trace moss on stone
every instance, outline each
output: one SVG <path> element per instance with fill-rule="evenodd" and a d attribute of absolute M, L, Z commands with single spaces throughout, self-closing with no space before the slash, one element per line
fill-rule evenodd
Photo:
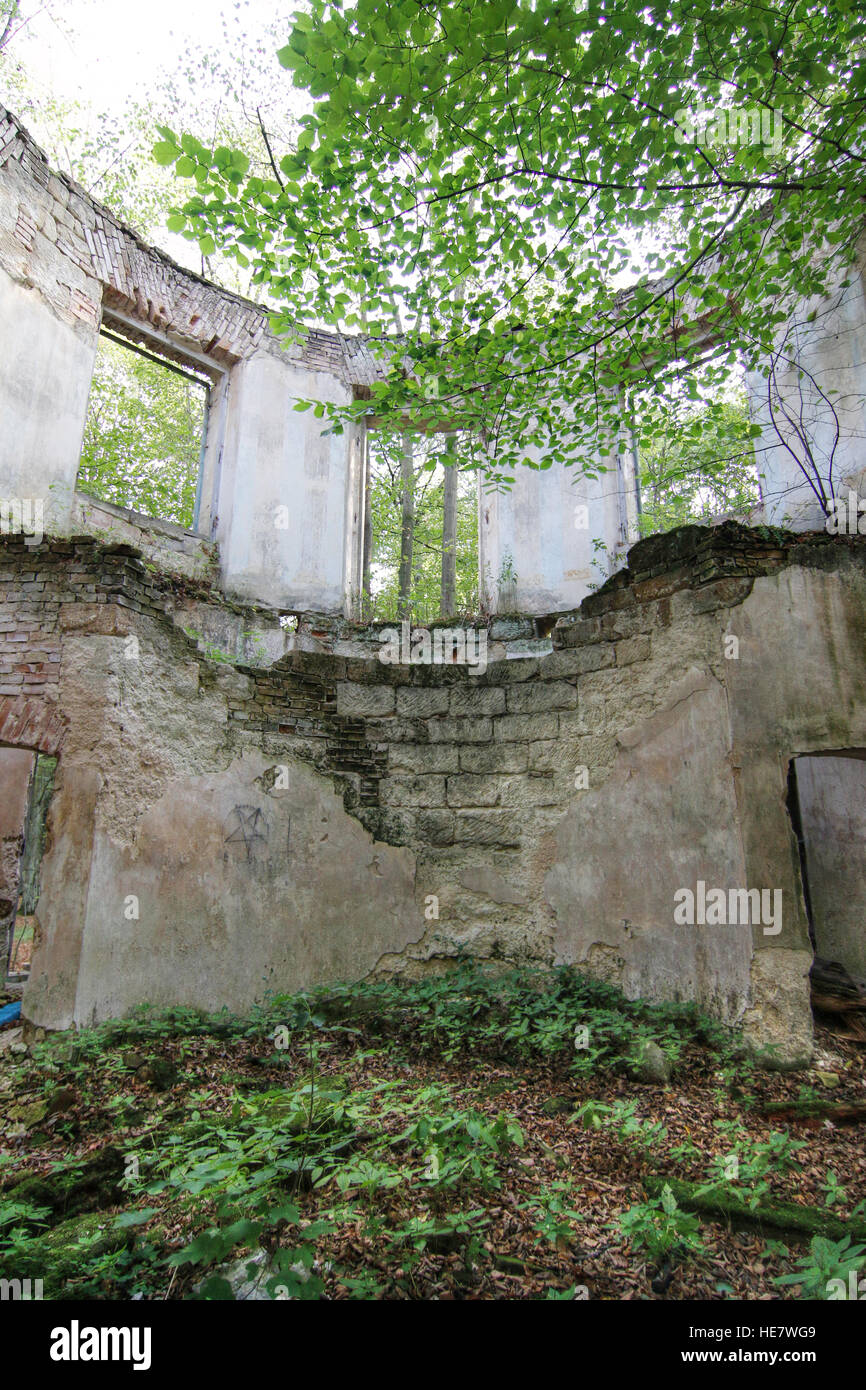
<path fill-rule="evenodd" d="M 67 1217 L 112 1206 L 124 1200 L 120 1182 L 125 1172 L 123 1156 L 115 1146 L 106 1146 L 88 1163 L 70 1165 L 67 1169 L 48 1174 L 29 1176 L 3 1188 L 5 1200 L 47 1208 L 57 1216 Z"/>
<path fill-rule="evenodd" d="M 13 1253 L 0 1258 L 0 1273 L 5 1278 L 38 1279 L 43 1280 L 43 1295 L 48 1298 L 81 1297 L 87 1292 L 81 1286 L 81 1281 L 88 1268 L 102 1258 L 131 1244 L 133 1237 L 129 1229 L 117 1229 L 113 1216 L 92 1212 L 75 1216 L 62 1222 L 46 1233 L 29 1241 Z M 73 1290 L 67 1287 L 74 1279 L 77 1285 Z"/>
<path fill-rule="evenodd" d="M 666 1184 L 681 1208 L 714 1220 L 723 1220 L 733 1225 L 744 1224 L 804 1237 L 819 1235 L 835 1241 L 849 1235 L 854 1242 L 866 1240 L 866 1221 L 845 1221 L 825 1209 L 776 1200 L 764 1201 L 752 1209 L 744 1199 L 728 1187 L 720 1185 L 709 1191 L 701 1190 L 707 1185 L 661 1176 L 650 1176 L 644 1179 L 644 1186 L 649 1196 L 658 1198 Z"/>

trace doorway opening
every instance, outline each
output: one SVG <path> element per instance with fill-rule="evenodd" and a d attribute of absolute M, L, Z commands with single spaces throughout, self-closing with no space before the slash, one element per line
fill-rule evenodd
<path fill-rule="evenodd" d="M 843 749 L 793 757 L 789 765 L 787 806 L 798 844 L 802 884 L 812 946 L 811 990 L 813 1011 L 839 1033 L 866 1042 L 866 749 Z"/>
<path fill-rule="evenodd" d="M 57 765 L 57 757 L 26 749 L 6 747 L 0 749 L 0 922 L 0 943 L 6 988 L 22 985 L 29 974 L 41 880 L 41 869 L 47 834 L 47 815 L 53 791 Z"/>

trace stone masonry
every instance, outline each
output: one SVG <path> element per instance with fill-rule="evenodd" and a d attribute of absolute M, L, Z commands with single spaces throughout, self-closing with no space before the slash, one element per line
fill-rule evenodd
<path fill-rule="evenodd" d="M 791 757 L 866 744 L 866 658 L 861 637 L 866 609 L 866 543 L 862 539 L 748 530 L 732 524 L 707 530 L 698 526 L 642 542 L 630 551 L 629 566 L 577 610 L 556 616 L 550 655 L 492 662 L 481 675 L 464 666 L 386 666 L 375 660 L 294 649 L 274 661 L 212 659 L 187 632 L 189 614 L 226 605 L 220 591 L 149 568 L 128 546 L 104 547 L 90 538 L 47 539 L 37 548 L 6 537 L 0 569 L 0 740 L 60 754 L 38 916 L 41 936 L 25 1001 L 26 1017 L 47 1027 L 102 1018 L 145 1002 L 244 1007 L 271 988 L 296 989 L 323 979 L 434 968 L 463 950 L 485 957 L 573 962 L 647 998 L 695 998 L 787 1063 L 808 1057 L 811 1032 L 806 975 L 811 957 L 794 836 L 784 800 Z M 699 880 L 725 888 L 780 888 L 785 906 L 780 929 L 767 936 L 760 923 L 707 928 L 674 925 L 674 894 Z"/>
<path fill-rule="evenodd" d="M 636 997 L 695 1000 L 725 1021 L 742 1024 L 749 1044 L 771 1065 L 800 1065 L 812 1052 L 808 971 L 814 952 L 803 889 L 805 862 L 832 941 L 859 962 L 863 870 L 836 845 L 857 843 L 861 821 L 845 805 L 862 787 L 866 742 L 866 537 L 756 526 L 689 527 L 632 545 L 623 568 L 592 594 L 595 541 L 619 555 L 636 530 L 634 456 L 625 439 L 609 481 L 585 496 L 592 526 L 575 538 L 573 471 L 525 468 L 512 491 L 479 506 L 481 569 L 495 577 L 506 554 L 517 566 L 519 615 L 488 618 L 489 665 L 382 663 L 380 627 L 355 624 L 366 521 L 366 425 L 329 435 L 299 400 L 342 406 L 369 396 L 378 368 L 366 340 L 311 330 L 287 347 L 270 333 L 265 310 L 176 266 L 50 166 L 15 118 L 0 107 L 0 504 L 0 749 L 5 755 L 1 929 L 15 910 L 20 817 L 35 752 L 58 756 L 24 1018 L 46 1028 L 90 1023 L 147 1004 L 243 1009 L 272 992 L 367 975 L 444 969 L 459 955 L 578 965 Z M 191 531 L 100 502 L 76 490 L 81 444 L 101 326 L 197 370 L 210 382 L 196 524 Z M 846 373 L 841 481 L 859 487 L 860 391 L 864 257 L 841 314 L 826 320 L 812 366 Z M 788 463 L 771 451 L 766 517 L 821 524 L 791 503 Z M 676 902 L 708 890 L 747 915 L 678 920 Z M 804 807 L 821 831 L 801 850 L 788 806 L 800 772 Z M 38 535 L 9 534 L 9 509 L 38 501 L 46 519 Z M 783 907 L 767 918 L 762 894 Z"/>

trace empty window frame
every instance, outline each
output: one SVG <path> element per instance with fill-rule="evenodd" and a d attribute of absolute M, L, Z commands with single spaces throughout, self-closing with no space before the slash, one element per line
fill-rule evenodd
<path fill-rule="evenodd" d="M 654 387 L 635 391 L 629 403 L 629 414 L 635 423 L 640 508 L 639 527 L 641 535 L 658 534 L 686 524 L 712 524 L 728 516 L 750 521 L 756 516 L 763 500 L 743 362 L 724 345 L 710 347 L 693 359 L 680 359 L 659 372 Z"/>
<path fill-rule="evenodd" d="M 389 620 L 406 617 L 419 622 L 474 614 L 478 607 L 478 479 L 471 444 L 463 435 L 448 439 L 446 432 L 394 434 L 376 427 L 367 430 L 368 472 L 363 600 L 363 614 L 366 619 Z"/>
<path fill-rule="evenodd" d="M 186 362 L 181 365 L 158 355 L 158 345 L 145 347 L 124 339 L 112 327 L 102 327 L 98 344 L 77 483 L 78 490 L 102 501 L 190 529 L 196 528 L 199 484 L 207 426 L 211 382 L 199 366 Z"/>

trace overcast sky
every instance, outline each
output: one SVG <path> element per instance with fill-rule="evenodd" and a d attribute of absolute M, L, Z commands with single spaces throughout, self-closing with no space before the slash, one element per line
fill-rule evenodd
<path fill-rule="evenodd" d="M 287 32 L 289 15 L 300 6 L 293 0 L 148 0 L 143 4 L 133 0 L 54 0 L 39 11 L 38 0 L 30 0 L 21 8 L 33 17 L 16 38 L 12 52 L 51 92 L 62 98 L 87 101 L 101 109 L 117 109 L 129 94 L 144 98 L 157 77 L 174 72 L 182 58 L 194 47 L 222 47 L 224 21 L 237 40 L 251 43 L 259 42 L 267 24 L 285 15 Z"/>
<path fill-rule="evenodd" d="M 70 124 L 86 134 L 97 151 L 85 173 L 73 172 L 111 205 L 111 194 L 100 185 L 99 138 L 109 126 L 124 131 L 124 114 L 130 98 L 152 109 L 154 141 L 158 138 L 155 125 L 161 119 L 175 125 L 161 84 L 171 78 L 186 115 L 176 115 L 179 126 L 209 140 L 215 115 L 231 92 L 244 91 L 247 119 L 256 120 L 255 109 L 259 104 L 271 133 L 279 136 L 283 124 L 312 106 L 307 94 L 296 89 L 276 58 L 276 50 L 289 36 L 292 13 L 305 7 L 304 0 L 146 0 L 146 4 L 125 0 L 21 0 L 21 22 L 4 55 L 12 84 L 5 93 L 0 79 L 0 96 L 19 114 L 56 166 L 74 170 L 55 140 L 61 129 L 48 99 L 78 104 Z M 203 270 L 197 246 L 167 231 L 161 220 L 144 228 L 147 239 L 193 269 Z M 211 269 L 218 279 L 228 274 L 231 288 L 249 292 L 249 287 L 236 268 Z M 23 106 L 10 69 L 23 70 L 27 100 Z M 106 168 L 117 165 L 116 145 L 106 143 Z M 127 148 L 134 152 L 141 144 L 140 125 Z M 150 133 L 137 156 L 149 160 Z M 195 113 L 200 100 L 203 125 L 199 127 Z M 152 176 L 169 178 L 155 167 Z"/>

